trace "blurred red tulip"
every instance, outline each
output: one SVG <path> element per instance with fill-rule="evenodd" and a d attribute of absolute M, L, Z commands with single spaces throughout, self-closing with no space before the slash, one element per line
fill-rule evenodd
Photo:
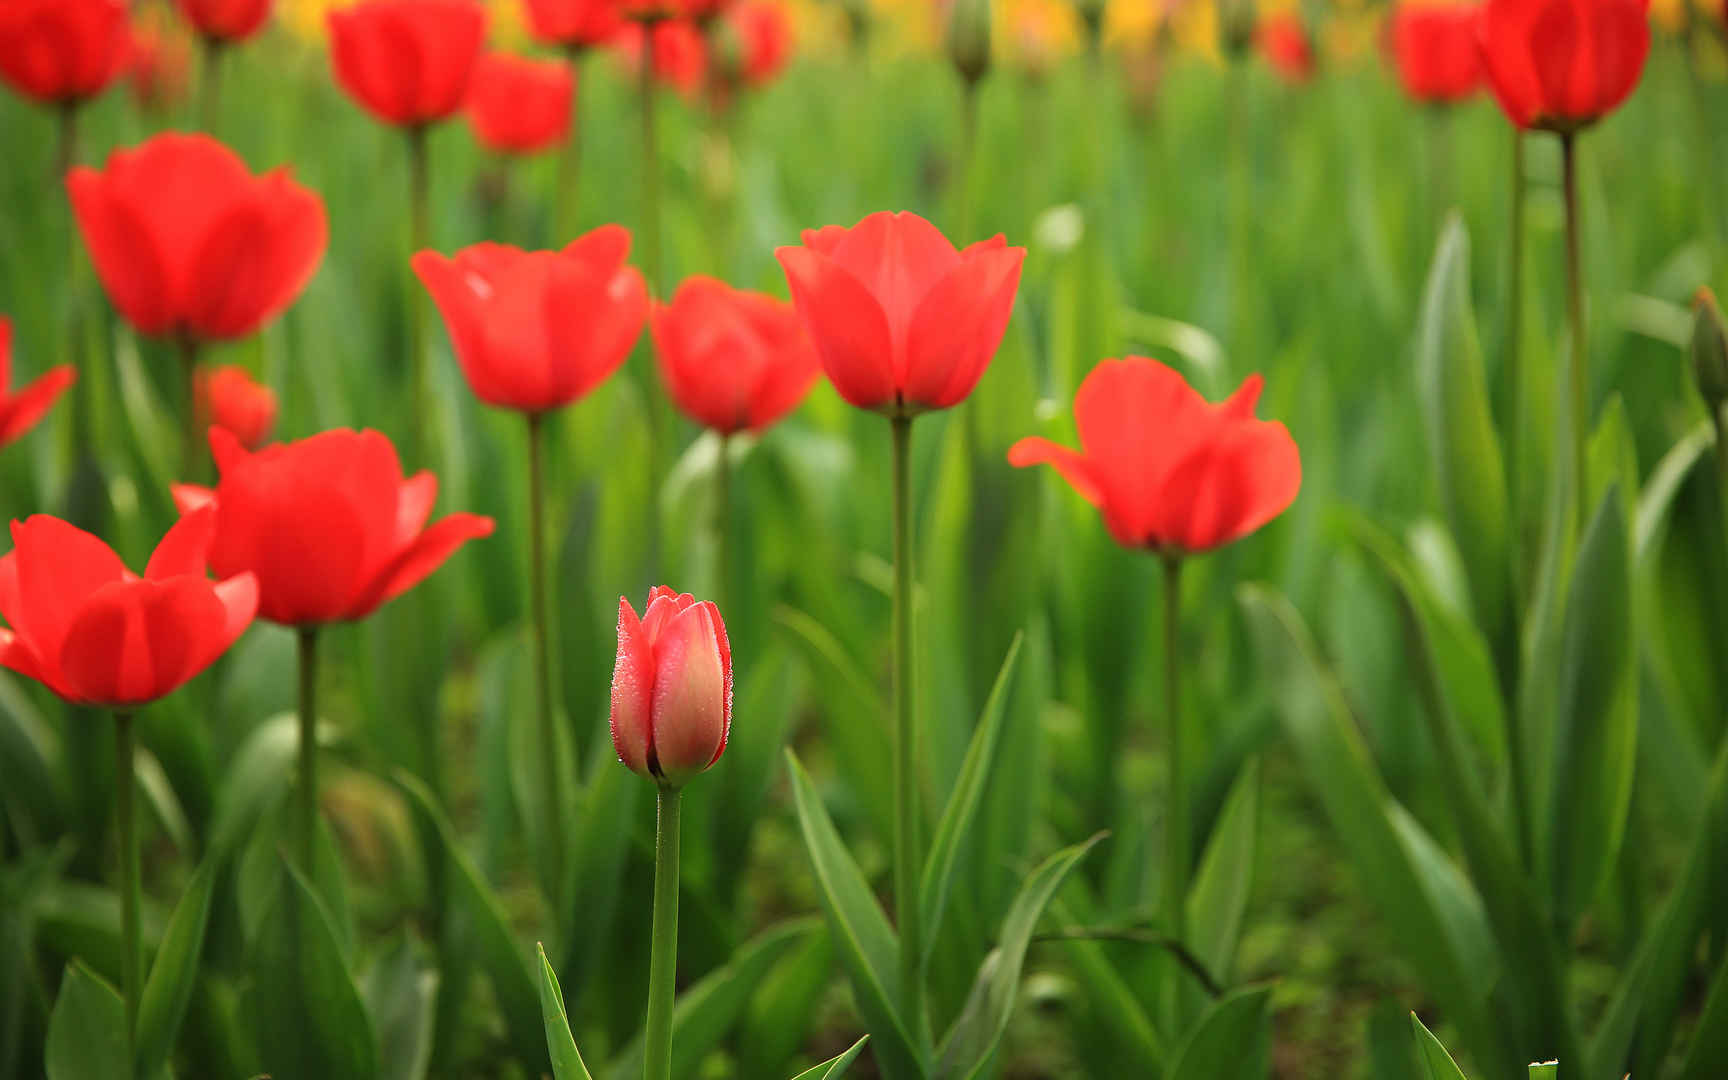
<path fill-rule="evenodd" d="M 819 374 L 819 361 L 791 305 L 765 294 L 736 290 L 713 278 L 693 277 L 680 284 L 670 304 L 655 304 L 650 321 L 662 377 L 675 404 L 696 422 L 727 435 L 746 430 L 761 431 L 781 418 L 803 400 Z"/>
<path fill-rule="evenodd" d="M 328 14 L 332 61 L 338 83 L 354 100 L 384 123 L 414 127 L 445 119 L 461 108 L 484 43 L 486 19 L 484 10 L 473 0 L 367 0 L 349 7 Z"/>
<path fill-rule="evenodd" d="M 659 585 L 651 591 L 645 614 L 639 619 L 628 599 L 620 597 L 616 662 L 612 687 L 610 723 L 614 746 L 622 764 L 665 787 L 678 787 L 713 764 L 725 750 L 732 714 L 733 678 L 732 658 L 725 627 L 716 605 Z"/>
<path fill-rule="evenodd" d="M 622 21 L 616 0 L 526 0 L 527 19 L 530 32 L 541 43 L 567 49 L 592 47 L 605 43 L 618 31 Z"/>
<path fill-rule="evenodd" d="M 98 94 L 123 73 L 130 48 L 127 6 L 120 0 L 5 0 L 0 3 L 0 78 L 22 95 L 46 103 L 79 102 Z"/>
<path fill-rule="evenodd" d="M 1299 16 L 1292 13 L 1279 12 L 1268 15 L 1260 22 L 1257 35 L 1260 50 L 1274 71 L 1288 83 L 1299 84 L 1311 79 L 1315 70 L 1314 54 L 1307 32 Z"/>
<path fill-rule="evenodd" d="M 693 95 L 702 88 L 708 65 L 707 46 L 702 33 L 691 23 L 681 20 L 668 20 L 651 24 L 654 74 L 660 80 L 687 95 Z M 631 71 L 640 71 L 644 25 L 637 23 L 626 23 L 613 39 L 613 44 Z"/>
<path fill-rule="evenodd" d="M 1420 103 L 1453 103 L 1466 99 L 1476 92 L 1483 78 L 1476 40 L 1476 24 L 1480 9 L 1473 4 L 1447 4 L 1402 3 L 1391 18 L 1389 47 L 1401 81 L 1408 95 Z"/>
<path fill-rule="evenodd" d="M 494 151 L 527 154 L 559 144 L 568 131 L 576 85 L 571 66 L 559 60 L 535 60 L 504 53 L 489 53 L 477 64 L 465 108 L 475 137 L 484 146 Z"/>
<path fill-rule="evenodd" d="M 177 0 L 178 6 L 186 18 L 204 38 L 228 42 L 239 42 L 251 36 L 261 29 L 270 16 L 274 0 Z"/>
<path fill-rule="evenodd" d="M 560 252 L 528 252 L 504 245 L 485 243 L 465 248 L 450 259 L 431 251 L 416 253 L 412 266 L 442 313 L 459 364 L 476 396 L 489 404 L 535 414 L 561 407 L 587 394 L 621 365 L 640 334 L 647 311 L 647 290 L 640 272 L 625 264 L 631 236 L 622 226 L 607 225 L 583 235 Z"/>
<path fill-rule="evenodd" d="M 804 246 L 780 247 L 776 253 L 788 279 L 794 304 L 816 347 L 826 373 L 842 397 L 859 407 L 901 416 L 956 405 L 972 391 L 998 348 L 1012 310 L 1026 249 L 1006 246 L 1001 235 L 958 251 L 935 227 L 915 214 L 879 212 L 851 227 L 831 226 L 803 232 Z"/>
<path fill-rule="evenodd" d="M 423 580 L 467 541 L 492 534 L 491 518 L 457 512 L 426 528 L 437 492 L 437 477 L 424 471 L 405 480 L 394 445 L 378 431 L 331 430 L 297 442 L 271 445 L 256 453 L 248 452 L 228 429 L 213 426 L 208 434 L 220 477 L 215 489 L 176 484 L 172 494 L 183 515 L 214 505 L 217 525 L 209 563 L 219 575 L 253 572 L 258 580 L 259 616 L 281 624 L 299 626 L 360 619 Z"/>
<path fill-rule="evenodd" d="M 1623 103 L 1638 83 L 1650 46 L 1647 0 L 1487 0 L 1478 23 L 1478 42 L 1488 81 L 1505 114 L 1520 128 L 1570 133 L 1586 127 Z"/>
<path fill-rule="evenodd" d="M 222 144 L 203 134 L 162 133 L 133 149 L 113 151 L 104 169 L 73 168 L 66 181 L 84 241 L 113 306 L 141 333 L 154 336 L 186 335 L 205 342 L 248 336 L 291 304 L 313 276 L 326 247 L 327 226 L 323 204 L 316 194 L 293 181 L 285 167 L 254 178 L 240 158 Z"/>
<path fill-rule="evenodd" d="M 195 377 L 196 408 L 201 427 L 216 426 L 227 429 L 245 449 L 255 449 L 267 439 L 275 423 L 277 412 L 277 397 L 270 388 L 256 381 L 245 368 L 238 365 L 225 365 L 212 369 L 199 369 Z"/>
<path fill-rule="evenodd" d="M 76 381 L 76 370 L 68 365 L 61 365 L 51 369 L 15 393 L 11 391 L 11 350 L 12 326 L 10 318 L 0 317 L 0 448 L 9 445 L 32 429 L 49 410 L 61 393 Z"/>
<path fill-rule="evenodd" d="M 1206 551 L 1247 536 L 1279 515 L 1293 502 L 1301 482 L 1299 451 L 1283 423 L 1256 420 L 1252 414 L 1263 384 L 1259 375 L 1251 376 L 1226 403 L 1210 405 L 1173 369 L 1145 357 L 1103 361 L 1083 380 L 1073 407 L 1082 449 L 1077 451 L 1037 437 L 1021 439 L 1008 453 L 1012 465 L 1052 464 L 1081 497 L 1100 509 L 1110 533 L 1121 545 L 1179 554 Z"/>
<path fill-rule="evenodd" d="M 190 78 L 191 46 L 186 34 L 148 24 L 134 24 L 131 33 L 131 43 L 127 66 L 127 75 L 134 99 L 142 109 L 152 111 L 168 111 L 186 99 Z"/>
<path fill-rule="evenodd" d="M 721 71 L 724 81 L 733 86 L 759 87 L 773 80 L 784 68 L 793 48 L 793 31 L 789 14 L 784 5 L 776 0 L 751 0 L 729 9 L 715 28 L 715 65 Z"/>
<path fill-rule="evenodd" d="M 205 574 L 215 523 L 214 511 L 186 515 L 168 531 L 154 552 L 142 578 L 129 571 L 104 541 L 59 519 L 40 514 L 10 525 L 15 548 L 0 559 L 0 612 L 11 629 L 0 629 L 0 665 L 40 682 L 68 702 L 129 709 L 163 697 L 204 670 L 232 645 L 253 620 L 258 601 L 257 582 L 245 572 L 214 583 Z"/>

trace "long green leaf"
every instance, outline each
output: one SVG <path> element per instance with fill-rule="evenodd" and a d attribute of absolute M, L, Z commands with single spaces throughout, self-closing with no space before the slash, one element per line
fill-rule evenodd
<path fill-rule="evenodd" d="M 1714 974 L 1690 1044 L 1677 1075 L 1679 1080 L 1713 1080 L 1720 1075 L 1722 1063 L 1728 1060 L 1728 957 L 1725 957 Z"/>
<path fill-rule="evenodd" d="M 869 1039 L 868 1034 L 858 1040 L 845 1051 L 823 1063 L 797 1074 L 792 1080 L 837 1080 L 845 1074 L 853 1062 L 858 1058 Z"/>
<path fill-rule="evenodd" d="M 379 956 L 361 981 L 362 994 L 377 1029 L 379 1040 L 380 1080 L 425 1080 L 432 1056 L 437 990 L 440 978 L 438 971 L 428 965 L 425 948 L 415 939 L 404 934 Z"/>
<path fill-rule="evenodd" d="M 149 1077 L 165 1062 L 173 1046 L 195 986 L 218 864 L 213 854 L 195 872 L 170 919 L 161 946 L 153 962 L 139 1004 L 137 1043 L 138 1072 Z"/>
<path fill-rule="evenodd" d="M 571 1031 L 562 992 L 556 975 L 546 957 L 543 945 L 537 945 L 537 951 L 541 975 L 540 984 L 541 1010 L 551 1064 L 555 1080 L 593 1080 L 579 1051 Z"/>
<path fill-rule="evenodd" d="M 1213 978 L 1227 983 L 1252 887 L 1259 831 L 1259 761 L 1255 757 L 1246 764 L 1231 789 L 1201 862 L 1187 901 L 1190 944 L 1196 956 Z"/>
<path fill-rule="evenodd" d="M 1270 1011 L 1271 986 L 1258 986 L 1236 990 L 1220 999 L 1210 1007 L 1179 1052 L 1169 1074 L 1169 1080 L 1264 1080 L 1269 1075 L 1271 1046 Z"/>
<path fill-rule="evenodd" d="M 124 1003 L 118 991 L 77 961 L 67 966 L 49 1021 L 44 1057 L 48 1080 L 111 1080 L 128 1075 Z"/>
<path fill-rule="evenodd" d="M 1424 1068 L 1426 1080 L 1468 1080 L 1442 1044 L 1422 1022 L 1413 1011 L 1410 1018 L 1417 1049 L 1418 1058 Z"/>

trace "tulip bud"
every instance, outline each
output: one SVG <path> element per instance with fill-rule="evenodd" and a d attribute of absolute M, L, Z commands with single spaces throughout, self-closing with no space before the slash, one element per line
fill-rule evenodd
<path fill-rule="evenodd" d="M 724 624 L 716 606 L 660 585 L 651 592 L 645 614 L 640 619 L 626 598 L 620 598 L 617 653 L 611 700 L 611 730 L 616 752 L 625 766 L 665 788 L 677 788 L 712 765 L 725 749 L 732 712 L 732 659 Z"/>
<path fill-rule="evenodd" d="M 1714 296 L 1708 288 L 1700 288 L 1694 298 L 1695 318 L 1690 348 L 1698 391 L 1714 414 L 1720 411 L 1728 398 L 1728 330 Z"/>
<path fill-rule="evenodd" d="M 1215 0 L 1217 12 L 1219 44 L 1226 57 L 1232 60 L 1240 60 L 1248 53 L 1253 44 L 1258 21 L 1258 13 L 1254 0 Z"/>
<path fill-rule="evenodd" d="M 988 70 L 990 62 L 992 12 L 990 0 L 950 0 L 949 16 L 946 33 L 947 55 L 967 85 L 976 84 Z"/>

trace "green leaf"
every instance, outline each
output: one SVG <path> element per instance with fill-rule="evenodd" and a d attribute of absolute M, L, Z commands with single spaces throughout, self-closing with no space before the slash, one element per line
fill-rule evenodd
<path fill-rule="evenodd" d="M 428 964 L 423 945 L 405 934 L 377 958 L 361 982 L 362 995 L 378 1028 L 381 1080 L 423 1080 L 430 1066 L 433 1043 L 434 1011 L 440 974 Z"/>
<path fill-rule="evenodd" d="M 296 868 L 284 860 L 274 897 L 261 922 L 251 953 L 251 1015 L 264 1067 L 270 1074 L 288 1077 L 318 1077 L 322 1080 L 372 1080 L 378 1073 L 377 1048 L 371 1024 L 354 981 L 346 965 L 324 906 Z"/>
<path fill-rule="evenodd" d="M 928 963 L 930 951 L 937 938 L 963 843 L 970 835 L 992 767 L 1023 635 L 1016 634 L 1000 669 L 971 740 L 954 787 L 939 822 L 920 878 L 920 908 L 927 939 L 921 965 Z"/>
<path fill-rule="evenodd" d="M 199 962 L 209 916 L 218 860 L 211 854 L 195 872 L 172 915 L 160 948 L 153 962 L 139 1004 L 137 1043 L 138 1072 L 149 1077 L 168 1060 L 198 977 Z"/>
<path fill-rule="evenodd" d="M 541 1009 L 547 1044 L 555 1080 L 592 1080 L 571 1032 L 562 992 L 556 974 L 547 959 L 543 945 L 538 945 L 537 950 L 541 973 L 540 986 Z"/>
<path fill-rule="evenodd" d="M 1707 420 L 1700 423 L 1675 443 L 1656 465 L 1640 491 L 1634 534 L 1634 555 L 1636 565 L 1643 566 L 1660 549 L 1659 541 L 1675 499 L 1691 472 L 1714 442 L 1712 427 Z"/>
<path fill-rule="evenodd" d="M 1156 1076 L 1164 1075 L 1167 1052 L 1163 1038 L 1134 989 L 1107 956 L 1098 941 L 1076 938 L 1064 943 L 1079 976 L 1079 982 L 1098 1023 L 1114 1041 L 1137 1055 L 1134 1062 L 1143 1072 Z M 1068 899 L 1059 898 L 1050 905 L 1057 918 L 1068 924 L 1077 923 Z M 1083 888 L 1083 882 L 1069 890 L 1069 896 Z"/>
<path fill-rule="evenodd" d="M 1422 1022 L 1413 1011 L 1410 1018 L 1417 1049 L 1418 1058 L 1424 1069 L 1425 1080 L 1468 1080 L 1438 1039 Z"/>
<path fill-rule="evenodd" d="M 981 966 L 966 1004 L 943 1043 L 937 1072 L 940 1076 L 974 1078 L 984 1073 L 1008 1025 L 1019 988 L 1026 952 L 1039 919 L 1072 869 L 1105 834 L 1099 833 L 1083 842 L 1058 851 L 1043 862 L 1027 877 L 1004 919 L 998 942 Z"/>
<path fill-rule="evenodd" d="M 226 779 L 217 793 L 210 831 L 210 849 L 213 853 L 229 851 L 247 839 L 257 821 L 279 798 L 288 785 L 298 754 L 298 717 L 290 712 L 266 719 L 251 731 L 226 770 Z M 322 729 L 318 733 L 320 745 L 329 745 L 328 732 Z"/>
<path fill-rule="evenodd" d="M 1270 986 L 1242 988 L 1227 994 L 1209 1008 L 1178 1053 L 1168 1080 L 1264 1080 L 1270 1073 L 1271 1031 Z"/>
<path fill-rule="evenodd" d="M 14 821 L 27 814 L 44 836 L 48 836 L 62 813 L 63 795 L 52 764 L 60 760 L 60 746 L 55 733 L 8 672 L 0 678 L 0 776 L 6 777 L 5 792 L 0 798 L 0 809 L 8 810 Z"/>
<path fill-rule="evenodd" d="M 1691 1041 L 1677 1075 L 1679 1080 L 1711 1080 L 1719 1076 L 1722 1062 L 1728 1061 L 1728 957 L 1725 957 L 1715 972 Z"/>
<path fill-rule="evenodd" d="M 112 1080 L 129 1074 L 125 1033 L 125 1005 L 119 993 L 104 980 L 77 961 L 68 964 L 48 1024 L 44 1058 L 48 1080 Z"/>
<path fill-rule="evenodd" d="M 1559 1066 L 1557 1060 L 1537 1063 L 1531 1063 L 1528 1067 L 1528 1080 L 1558 1080 L 1559 1074 Z"/>
<path fill-rule="evenodd" d="M 801 831 L 833 937 L 851 981 L 857 1005 L 870 1032 L 876 1037 L 876 1055 L 889 1076 L 923 1076 L 922 1058 L 900 1012 L 897 989 L 899 942 L 858 867 L 839 837 L 809 777 L 790 748 L 786 754 Z"/>
<path fill-rule="evenodd" d="M 1227 983 L 1252 887 L 1259 829 L 1259 762 L 1255 757 L 1243 767 L 1225 802 L 1201 862 L 1187 901 L 1189 941 L 1194 953 L 1213 978 Z"/>
<path fill-rule="evenodd" d="M 869 1038 L 866 1034 L 845 1051 L 823 1063 L 797 1074 L 792 1080 L 837 1080 L 845 1074 L 853 1062 L 858 1058 Z"/>
<path fill-rule="evenodd" d="M 1567 600 L 1555 747 L 1554 801 L 1551 809 L 1552 849 L 1550 854 L 1556 915 L 1561 927 L 1571 927 L 1592 901 L 1615 862 L 1625 828 L 1636 761 L 1637 718 L 1628 537 L 1622 495 L 1613 487 L 1603 497 L 1582 542 Z"/>

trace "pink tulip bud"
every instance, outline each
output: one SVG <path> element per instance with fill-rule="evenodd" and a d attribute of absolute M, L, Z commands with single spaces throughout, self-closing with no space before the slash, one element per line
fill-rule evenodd
<path fill-rule="evenodd" d="M 732 713 L 732 657 L 724 625 L 717 607 L 661 585 L 652 589 L 645 613 L 640 619 L 626 598 L 620 597 L 617 654 L 611 698 L 611 732 L 618 757 L 631 770 L 669 788 L 676 788 L 712 765 L 725 749 Z"/>

